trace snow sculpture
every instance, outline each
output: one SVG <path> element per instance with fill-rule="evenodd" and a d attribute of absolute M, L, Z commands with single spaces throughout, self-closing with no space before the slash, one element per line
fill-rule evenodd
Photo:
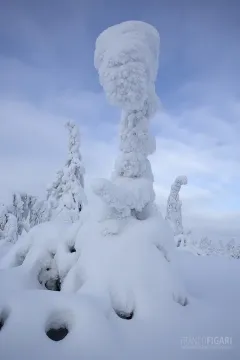
<path fill-rule="evenodd" d="M 179 246 L 182 239 L 183 234 L 184 236 L 184 231 L 182 223 L 182 213 L 181 211 L 182 203 L 179 198 L 179 193 L 182 185 L 186 185 L 187 183 L 187 177 L 185 176 L 178 176 L 175 180 L 171 187 L 171 189 L 170 194 L 168 198 L 167 205 L 166 215 L 165 219 L 168 220 L 173 230 L 175 238 L 176 237 L 178 237 L 177 244 Z"/>
<path fill-rule="evenodd" d="M 68 122 L 66 125 L 69 135 L 68 158 L 64 168 L 57 172 L 57 178 L 48 189 L 47 198 L 52 209 L 52 218 L 57 218 L 60 220 L 74 222 L 79 219 L 79 213 L 81 212 L 83 205 L 86 201 L 84 190 L 84 176 L 85 170 L 82 161 L 79 149 L 80 145 L 80 135 L 77 126 L 72 122 Z"/>
<path fill-rule="evenodd" d="M 151 25 L 138 21 L 129 21 L 109 28 L 102 33 L 96 41 L 95 58 L 95 66 L 98 71 L 100 82 L 110 103 L 119 106 L 122 110 L 120 130 L 120 153 L 116 161 L 112 178 L 113 184 L 105 181 L 104 186 L 101 180 L 98 187 L 95 183 L 94 191 L 106 202 L 112 211 L 110 217 L 122 218 L 133 215 L 142 219 L 148 216 L 146 209 L 151 207 L 154 200 L 153 181 L 153 176 L 150 163 L 147 157 L 155 151 L 155 139 L 149 132 L 149 121 L 156 111 L 158 104 L 158 98 L 155 92 L 155 83 L 158 67 L 159 43 L 159 34 Z M 143 190 L 134 192 L 135 187 Z M 112 40 L 117 38 L 118 41 Z M 144 199 L 142 194 L 144 191 Z"/>

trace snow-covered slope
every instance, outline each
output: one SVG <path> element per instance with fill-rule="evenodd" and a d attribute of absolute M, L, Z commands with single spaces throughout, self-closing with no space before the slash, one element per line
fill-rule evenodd
<path fill-rule="evenodd" d="M 240 264 L 238 260 L 232 260 L 222 257 L 197 257 L 189 253 L 176 251 L 171 262 L 166 261 L 162 253 L 155 245 L 154 241 L 147 241 L 144 235 L 148 234 L 148 226 L 144 226 L 140 232 L 134 226 L 129 229 L 129 239 L 104 237 L 98 242 L 93 236 L 98 231 L 94 228 L 89 238 L 82 241 L 77 236 L 76 247 L 81 253 L 77 266 L 66 283 L 66 288 L 59 292 L 46 290 L 39 283 L 35 273 L 22 266 L 0 271 L 0 280 L 1 288 L 0 299 L 1 317 L 5 322 L 0 332 L 0 340 L 1 360 L 16 360 L 20 358 L 39 359 L 78 359 L 81 354 L 81 359 L 148 359 L 193 359 L 238 359 L 240 351 L 239 341 L 238 308 L 240 293 L 237 285 Z M 173 274 L 177 272 L 187 290 L 189 303 L 185 307 L 172 300 L 172 283 L 168 271 L 171 264 Z M 67 327 L 69 332 L 62 341 L 56 342 L 48 338 L 46 334 L 49 328 Z M 221 337 L 231 337 L 231 345 L 217 345 Z M 195 345 L 194 349 L 185 348 L 192 340 L 195 336 Z M 154 218 L 148 224 L 153 236 Z M 209 336 L 209 344 L 205 350 L 204 346 Z M 215 337 L 215 346 L 211 343 Z M 80 230 L 79 235 L 85 235 Z"/>

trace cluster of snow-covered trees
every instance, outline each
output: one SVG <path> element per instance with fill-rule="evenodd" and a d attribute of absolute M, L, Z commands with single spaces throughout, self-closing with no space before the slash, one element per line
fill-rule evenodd
<path fill-rule="evenodd" d="M 37 198 L 22 192 L 15 192 L 12 197 L 12 202 L 7 206 L 1 205 L 0 222 L 0 239 L 4 239 L 12 243 L 16 242 L 17 238 L 26 232 L 28 232 L 31 227 L 34 226 L 33 212 L 37 203 Z"/>
<path fill-rule="evenodd" d="M 217 241 L 211 240 L 207 236 L 203 237 L 198 241 L 194 244 L 195 248 L 198 249 L 199 255 L 208 255 L 225 256 L 236 259 L 240 259 L 240 242 L 233 238 L 226 242 L 221 241 L 221 240 Z"/>
<path fill-rule="evenodd" d="M 178 176 L 175 180 L 171 187 L 170 193 L 167 202 L 166 214 L 165 218 L 169 223 L 173 231 L 175 240 L 176 246 L 191 251 L 197 255 L 220 255 L 227 256 L 232 258 L 239 259 L 240 257 L 240 243 L 236 242 L 234 238 L 228 242 L 224 243 L 220 240 L 217 242 L 212 240 L 206 236 L 202 237 L 199 239 L 194 238 L 194 234 L 192 234 L 190 230 L 185 230 L 183 225 L 182 216 L 182 202 L 179 198 L 179 194 L 182 185 L 187 185 L 187 176 Z"/>
<path fill-rule="evenodd" d="M 4 240 L 11 243 L 15 243 L 19 237 L 27 233 L 32 227 L 50 220 L 56 219 L 73 222 L 79 219 L 79 215 L 86 200 L 84 192 L 84 167 L 82 163 L 80 151 L 80 137 L 78 128 L 76 124 L 70 121 L 66 124 L 69 134 L 68 157 L 64 167 L 57 173 L 56 178 L 53 182 L 47 189 L 46 199 L 41 199 L 23 192 L 14 192 L 11 204 L 5 205 L 2 204 L 0 208 L 0 240 Z"/>

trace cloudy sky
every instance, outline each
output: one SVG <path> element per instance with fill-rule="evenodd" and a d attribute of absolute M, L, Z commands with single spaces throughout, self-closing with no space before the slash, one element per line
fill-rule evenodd
<path fill-rule="evenodd" d="M 87 184 L 95 177 L 109 176 L 117 150 L 118 143 L 117 135 L 120 111 L 108 105 L 98 81 L 98 76 L 92 62 L 96 36 L 107 27 L 125 20 L 141 20 L 153 24 L 160 32 L 161 46 L 157 90 L 163 106 L 152 122 L 152 130 L 157 138 L 157 152 L 151 157 L 158 203 L 164 209 L 170 186 L 177 175 L 188 175 L 189 183 L 182 191 L 184 221 L 187 226 L 213 236 L 240 236 L 240 145 L 239 141 L 240 127 L 240 44 L 240 3 L 236 0 L 193 0 L 159 0 L 50 0 L 35 1 L 29 0 L 10 0 L 1 2 L 0 23 L 0 173 L 0 200 L 7 202 L 13 190 L 22 190 L 44 197 L 46 185 L 52 181 L 55 172 L 65 162 L 67 139 L 63 124 L 69 119 L 73 119 L 80 125 L 82 134 L 82 152 L 87 172 Z"/>

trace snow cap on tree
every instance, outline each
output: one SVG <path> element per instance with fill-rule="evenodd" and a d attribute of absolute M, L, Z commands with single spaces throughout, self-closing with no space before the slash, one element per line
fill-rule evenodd
<path fill-rule="evenodd" d="M 146 101 L 150 101 L 153 108 L 156 108 L 158 102 L 156 97 L 154 83 L 156 79 L 158 68 L 159 45 L 160 39 L 157 30 L 149 24 L 139 21 L 127 21 L 110 27 L 101 33 L 96 42 L 95 54 L 94 59 L 95 66 L 99 73 L 99 78 L 108 99 L 111 104 L 119 106 L 126 110 L 142 110 Z"/>

